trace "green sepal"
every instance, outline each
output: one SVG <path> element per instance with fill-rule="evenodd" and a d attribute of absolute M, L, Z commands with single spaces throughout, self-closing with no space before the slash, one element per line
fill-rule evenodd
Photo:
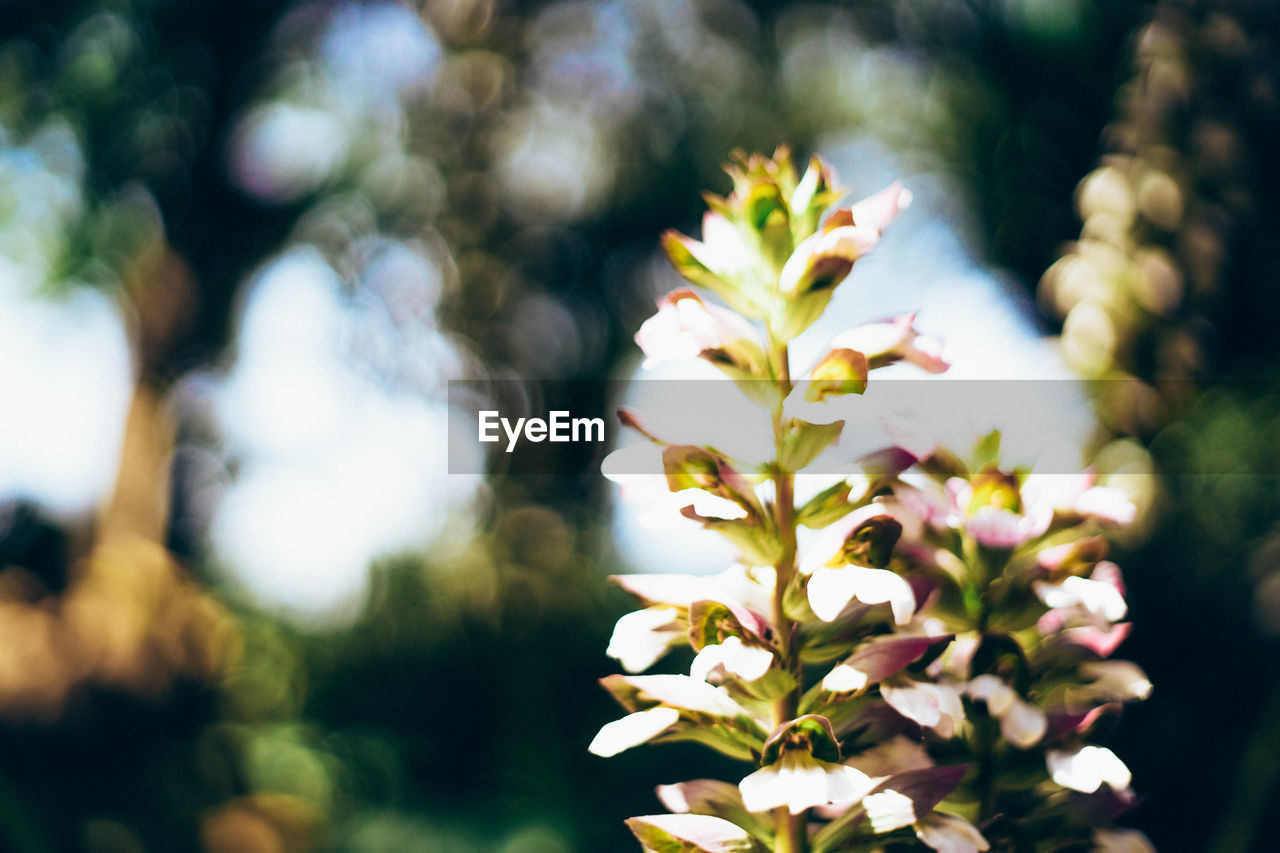
<path fill-rule="evenodd" d="M 828 352 L 811 371 L 804 395 L 805 400 L 809 402 L 820 402 L 831 396 L 851 394 L 860 395 L 864 393 L 867 386 L 869 367 L 866 356 L 859 351 L 847 348 L 837 348 Z"/>
<path fill-rule="evenodd" d="M 689 506 L 681 510 L 683 516 L 701 523 L 705 529 L 714 531 L 725 537 L 740 553 L 746 563 L 758 566 L 768 566 L 776 564 L 782 553 L 782 546 L 775 535 L 771 524 L 755 523 L 748 519 L 714 519 L 699 515 Z"/>
<path fill-rule="evenodd" d="M 819 760 L 837 764 L 841 759 L 839 742 L 831 723 L 824 715 L 807 714 L 779 725 L 765 742 L 760 762 L 763 767 L 778 762 L 782 749 L 803 749 Z"/>
<path fill-rule="evenodd" d="M 848 480 L 843 480 L 825 489 L 807 501 L 797 512 L 796 519 L 798 524 L 814 529 L 825 528 L 855 509 L 856 505 L 848 500 L 852 488 Z"/>
<path fill-rule="evenodd" d="M 816 424 L 797 419 L 792 419 L 783 437 L 779 460 L 779 464 L 784 471 L 791 472 L 798 471 L 812 462 L 838 440 L 844 425 L 843 420 L 825 424 Z"/>

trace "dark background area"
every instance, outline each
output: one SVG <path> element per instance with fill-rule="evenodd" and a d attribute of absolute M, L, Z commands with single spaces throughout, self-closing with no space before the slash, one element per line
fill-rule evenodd
<path fill-rule="evenodd" d="M 858 3 L 514 3 L 450 0 L 414 9 L 440 50 L 429 81 L 396 93 L 394 145 L 430 166 L 430 202 L 369 191 L 358 146 L 320 178 L 281 191 L 254 191 L 230 166 L 238 124 L 258 104 L 313 97 L 300 81 L 325 76 L 314 44 L 342 9 L 376 4 L 104 0 L 0 4 L 0 149 L 15 149 L 51 119 L 69 127 L 84 160 L 81 203 L 37 298 L 56 301 L 72 288 L 96 288 L 124 307 L 144 387 L 169 396 L 192 374 L 233 360 L 238 301 L 250 272 L 291 245 L 319 245 L 341 273 L 351 256 L 344 211 L 358 210 L 374 233 L 427 241 L 448 259 L 435 316 L 470 378 L 611 380 L 636 356 L 630 335 L 653 307 L 641 271 L 665 227 L 696 233 L 703 189 L 726 190 L 719 166 L 731 149 L 810 148 L 845 131 L 868 134 L 913 163 L 945 175 L 971 217 L 976 254 L 1039 299 L 1043 328 L 1070 341 L 1080 325 L 1039 283 L 1083 228 L 1076 201 L 1085 176 L 1114 160 L 1139 208 L 1116 245 L 1132 259 L 1159 248 L 1188 283 L 1172 310 L 1132 309 L 1124 274 L 1099 278 L 1103 302 L 1115 293 L 1114 344 L 1085 374 L 1143 378 L 1162 405 L 1141 419 L 1113 400 L 1098 402 L 1104 424 L 1148 449 L 1160 487 L 1151 523 L 1120 546 L 1134 631 L 1122 652 L 1150 673 L 1153 698 L 1127 711 L 1110 744 L 1131 767 L 1142 802 L 1121 823 L 1144 830 L 1160 850 L 1266 850 L 1280 829 L 1280 674 L 1276 668 L 1280 613 L 1280 488 L 1258 468 L 1275 469 L 1280 401 L 1232 380 L 1273 378 L 1278 360 L 1276 234 L 1280 103 L 1280 11 L 1268 2 L 1129 2 L 1125 0 L 889 0 Z M 610 542 L 611 487 L 590 465 L 552 477 L 491 475 L 461 524 L 420 549 L 378 561 L 361 611 L 342 625 L 297 625 L 227 584 L 194 507 L 203 469 L 183 467 L 181 455 L 156 473 L 172 484 L 162 540 L 198 593 L 221 608 L 217 631 L 236 650 L 227 666 L 177 672 L 160 688 L 143 690 L 127 678 L 82 679 L 39 715 L 15 699 L 0 706 L 0 847 L 9 850 L 407 850 L 551 853 L 628 849 L 623 817 L 657 810 L 652 785 L 726 771 L 715 757 L 681 745 L 633 751 L 606 762 L 585 753 L 586 742 L 615 711 L 594 680 L 615 668 L 602 651 L 627 598 L 603 580 L 629 564 Z M 56 517 L 31 498 L 9 498 L 0 549 L 4 599 L 52 612 L 101 536 L 102 516 Z M 591 156 L 610 165 L 608 185 L 575 206 L 557 202 L 591 183 L 549 160 L 503 161 L 528 105 L 547 102 L 597 121 Z M 835 71 L 878 49 L 920 71 L 895 115 L 857 109 L 849 94 L 879 78 L 840 87 Z M 1182 216 L 1172 221 L 1141 200 L 1153 170 L 1180 188 Z M 218 445 L 202 421 L 177 406 L 179 447 Z M 539 167 L 564 185 L 548 199 L 510 177 Z M 794 48 L 803 27 L 822 34 L 823 55 Z M 609 60 L 619 43 L 630 44 L 625 74 Z M 592 103 L 591 89 L 611 86 L 613 108 Z M 311 106 L 340 110 L 349 92 Z"/>

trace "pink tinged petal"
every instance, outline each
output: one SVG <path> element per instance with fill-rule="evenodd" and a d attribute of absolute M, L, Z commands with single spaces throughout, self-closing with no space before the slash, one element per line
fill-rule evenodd
<path fill-rule="evenodd" d="M 871 823 L 872 829 L 876 834 L 889 832 L 910 825 L 916 821 L 914 804 L 911 798 L 891 789 L 864 796 L 861 802 Z"/>
<path fill-rule="evenodd" d="M 1085 689 L 1096 697 L 1105 701 L 1145 700 L 1150 695 L 1153 686 L 1142 669 L 1134 663 L 1127 661 L 1100 661 L 1081 663 L 1080 673 L 1092 683 Z"/>
<path fill-rule="evenodd" d="M 669 650 L 673 644 L 684 640 L 686 631 L 677 620 L 677 610 L 671 607 L 655 607 L 629 613 L 620 618 L 616 624 L 606 651 L 607 655 L 619 661 L 628 672 L 639 672 L 649 668 Z"/>
<path fill-rule="evenodd" d="M 766 674 L 774 661 L 774 655 L 766 648 L 744 644 L 739 637 L 729 636 L 721 644 L 708 644 L 699 651 L 692 663 L 690 673 L 692 678 L 705 681 L 715 668 L 722 667 L 725 672 L 748 682 L 760 679 Z"/>
<path fill-rule="evenodd" d="M 1113 587 L 1120 596 L 1124 596 L 1126 590 L 1120 568 L 1113 562 L 1104 560 L 1097 563 L 1090 575 L 1090 580 L 1107 584 Z"/>
<path fill-rule="evenodd" d="M 1145 835 L 1138 830 L 1128 829 L 1099 829 L 1094 832 L 1093 840 L 1095 847 L 1095 853 L 1156 853 L 1156 849 Z"/>
<path fill-rule="evenodd" d="M 749 833 L 731 822 L 714 816 L 693 814 L 665 814 L 629 818 L 626 822 L 645 850 L 660 849 L 696 850 L 705 853 L 740 853 L 740 851 L 756 849 L 756 845 Z"/>
<path fill-rule="evenodd" d="M 1046 753 L 1046 764 L 1054 782 L 1064 787 L 1084 793 L 1094 793 L 1104 784 L 1119 792 L 1127 790 L 1131 780 L 1130 771 L 1114 753 L 1107 748 L 1089 745 L 1070 751 L 1051 750 Z"/>
<path fill-rule="evenodd" d="M 855 692 L 863 689 L 868 684 L 868 677 L 866 673 L 846 664 L 839 664 L 823 678 L 822 685 L 823 689 L 833 693 Z"/>
<path fill-rule="evenodd" d="M 676 708 L 718 716 L 735 717 L 746 712 L 723 689 L 683 675 L 665 674 L 658 675 L 622 677 L 622 681 L 661 704 Z"/>
<path fill-rule="evenodd" d="M 706 303 L 692 290 L 686 288 L 674 291 L 660 300 L 658 313 L 644 322 L 634 338 L 647 357 L 645 368 L 662 361 L 695 358 L 705 351 L 729 348 L 739 342 L 751 340 L 754 336 L 753 328 L 737 314 L 715 305 Z"/>
<path fill-rule="evenodd" d="M 1112 487 L 1104 487 L 1098 486 L 1090 489 L 1082 494 L 1075 503 L 1075 509 L 1082 514 L 1117 526 L 1128 526 L 1136 519 L 1136 507 L 1124 490 Z"/>
<path fill-rule="evenodd" d="M 929 373 L 938 374 L 946 372 L 952 365 L 941 357 L 944 345 L 940 338 L 922 335 L 908 342 L 903 351 L 903 358 L 910 363 Z"/>
<path fill-rule="evenodd" d="M 1015 698 L 1010 706 L 1000 717 L 1000 727 L 1003 738 L 1019 749 L 1027 749 L 1039 742 L 1048 730 L 1048 719 L 1044 712 L 1037 707 L 1020 699 Z"/>
<path fill-rule="evenodd" d="M 1127 611 L 1127 606 L 1120 592 L 1110 584 L 1100 581 L 1076 577 L 1069 577 L 1057 584 L 1035 582 L 1032 587 L 1045 605 L 1055 609 L 1079 609 L 1088 615 L 1097 627 L 1101 628 L 1124 617 Z"/>
<path fill-rule="evenodd" d="M 935 729 L 942 737 L 949 737 L 954 733 L 956 720 L 964 718 L 963 708 L 958 691 L 949 686 L 920 682 L 913 682 L 906 686 L 882 684 L 880 689 L 883 698 L 898 713 L 922 726 Z"/>
<path fill-rule="evenodd" d="M 1131 633 L 1132 623 L 1117 623 L 1104 630 L 1088 626 L 1074 627 L 1062 631 L 1061 637 L 1068 642 L 1088 649 L 1103 659 L 1109 657 Z M 1042 617 L 1038 626 L 1043 634 L 1053 633 L 1053 630 L 1045 630 L 1047 621 L 1052 616 L 1058 615 L 1054 610 Z"/>
<path fill-rule="evenodd" d="M 852 205 L 851 210 L 853 220 L 857 225 L 882 231 L 892 222 L 911 204 L 913 194 L 896 181 L 889 186 L 875 194 Z"/>
<path fill-rule="evenodd" d="M 679 721 L 679 712 L 673 708 L 657 707 L 633 713 L 603 726 L 588 747 L 588 751 L 600 757 L 610 757 L 630 748 L 649 741 Z"/>
<path fill-rule="evenodd" d="M 735 520 L 747 517 L 748 513 L 741 505 L 731 500 L 714 495 L 700 489 L 686 489 L 673 493 L 676 498 L 672 505 L 678 504 L 682 507 L 691 505 L 699 516 L 715 519 Z"/>
<path fill-rule="evenodd" d="M 995 507 L 987 506 L 979 509 L 964 522 L 965 530 L 979 543 L 990 548 L 1012 549 L 1044 533 L 1053 519 L 1051 513 L 1039 512 L 1021 514 Z"/>
<path fill-rule="evenodd" d="M 1000 678 L 992 674 L 984 674 L 975 678 L 968 684 L 966 691 L 970 698 L 986 703 L 989 713 L 994 717 L 999 717 L 1007 711 L 1017 699 L 1015 692 Z"/>
<path fill-rule="evenodd" d="M 810 607 L 819 618 L 826 622 L 834 622 L 853 598 L 869 605 L 888 603 L 898 624 L 908 623 L 915 608 L 915 598 L 910 586 L 903 578 L 889 570 L 857 567 L 847 567 L 838 569 L 824 568 L 815 570 L 809 580 L 807 593 Z"/>
<path fill-rule="evenodd" d="M 911 325 L 915 317 L 914 313 L 897 316 L 888 320 L 850 329 L 835 336 L 831 341 L 832 348 L 847 348 L 861 352 L 869 358 L 897 353 L 903 347 L 907 344 L 914 332 Z"/>
<path fill-rule="evenodd" d="M 915 825 L 916 836 L 925 844 L 939 853 L 979 853 L 989 850 L 990 845 L 978 830 L 970 823 L 958 817 L 938 812 L 934 812 L 922 817 Z"/>

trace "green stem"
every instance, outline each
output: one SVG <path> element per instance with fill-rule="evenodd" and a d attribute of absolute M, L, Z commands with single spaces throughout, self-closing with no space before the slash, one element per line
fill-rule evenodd
<path fill-rule="evenodd" d="M 784 610 L 784 596 L 796 572 L 797 547 L 794 496 L 794 472 L 783 470 L 781 463 L 786 430 L 783 405 L 792 388 L 787 344 L 776 340 L 771 330 L 769 337 L 770 356 L 778 392 L 773 414 L 775 445 L 775 467 L 773 479 L 775 485 L 774 518 L 782 544 L 782 552 L 775 566 L 776 578 L 772 617 L 778 635 L 776 639 L 783 660 L 797 686 L 775 702 L 773 720 L 775 728 L 797 716 L 803 673 L 799 654 L 792 646 L 794 624 Z M 776 811 L 778 829 L 775 847 L 776 853 L 805 853 L 808 849 L 807 812 L 794 816 L 784 807 Z"/>

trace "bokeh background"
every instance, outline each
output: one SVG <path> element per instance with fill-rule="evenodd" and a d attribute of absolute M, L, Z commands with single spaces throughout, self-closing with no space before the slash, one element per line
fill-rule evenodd
<path fill-rule="evenodd" d="M 1280 832 L 1280 401 L 1272 390 L 1280 355 L 1280 157 L 1280 8 L 1268 0 L 883 0 L 781 4 L 727 0 L 308 2 L 304 0 L 3 0 L 0 4 L 0 848 L 9 851 L 584 853 L 633 849 L 622 818 L 658 809 L 652 785 L 726 769 L 713 758 L 673 745 L 599 761 L 584 746 L 614 711 L 594 680 L 615 668 L 602 651 L 627 599 L 603 578 L 624 569 L 719 569 L 720 555 L 679 537 L 655 542 L 628 522 L 590 454 L 568 453 L 555 476 L 522 471 L 520 454 L 489 461 L 488 476 L 449 475 L 447 380 L 538 381 L 589 408 L 638 367 L 631 334 L 674 280 L 655 251 L 663 227 L 696 232 L 702 189 L 727 190 L 720 166 L 731 149 L 822 151 L 859 196 L 901 176 L 918 201 L 842 291 L 831 320 L 837 327 L 921 306 L 920 326 L 946 337 L 957 376 L 1138 378 L 1125 395 L 1094 394 L 1102 467 L 1139 474 L 1152 508 L 1121 548 L 1135 630 L 1123 651 L 1148 669 L 1157 691 L 1112 733 L 1144 799 L 1125 819 L 1166 851 L 1271 851 Z"/>

